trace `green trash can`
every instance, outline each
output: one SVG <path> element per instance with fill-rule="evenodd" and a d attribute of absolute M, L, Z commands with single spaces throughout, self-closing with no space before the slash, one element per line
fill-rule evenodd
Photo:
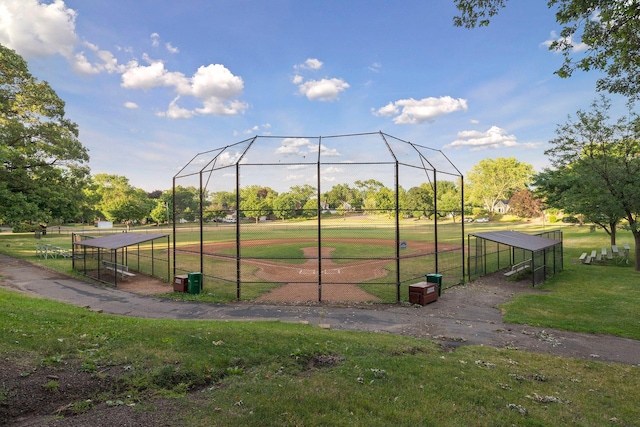
<path fill-rule="evenodd" d="M 198 272 L 189 272 L 188 275 L 188 294 L 200 294 L 202 290 L 202 273 Z"/>
<path fill-rule="evenodd" d="M 432 274 L 426 274 L 426 281 L 429 283 L 435 283 L 437 284 L 438 292 L 438 297 L 442 296 L 441 295 L 442 287 L 442 274 L 430 273 Z"/>

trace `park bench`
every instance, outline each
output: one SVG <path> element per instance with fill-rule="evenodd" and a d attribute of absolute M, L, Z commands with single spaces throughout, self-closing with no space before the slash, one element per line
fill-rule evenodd
<path fill-rule="evenodd" d="M 582 253 L 579 259 L 582 263 L 585 263 L 587 257 L 587 253 L 586 252 Z"/>
<path fill-rule="evenodd" d="M 56 258 L 59 256 L 66 258 L 72 257 L 71 251 L 68 249 L 56 246 L 49 244 L 37 242 L 36 245 L 36 253 L 39 257 L 47 259 L 50 257 L 52 258 Z"/>
<path fill-rule="evenodd" d="M 108 270 L 112 271 L 116 274 L 120 274 L 124 280 L 125 277 L 135 277 L 135 274 L 132 273 L 128 271 L 128 266 L 108 261 L 103 260 L 102 263 L 106 270 Z"/>
<path fill-rule="evenodd" d="M 625 261 L 628 265 L 629 261 L 629 257 L 630 249 L 629 245 L 625 242 L 623 242 L 624 253 Z"/>
<path fill-rule="evenodd" d="M 531 262 L 531 260 L 526 260 L 519 263 L 512 265 L 510 270 L 504 273 L 504 275 L 508 277 L 510 276 L 518 273 L 525 270 L 525 269 L 530 268 Z"/>

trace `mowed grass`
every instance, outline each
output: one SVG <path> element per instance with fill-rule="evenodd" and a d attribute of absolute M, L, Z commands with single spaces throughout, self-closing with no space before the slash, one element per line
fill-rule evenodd
<path fill-rule="evenodd" d="M 640 273 L 635 271 L 633 265 L 634 255 L 632 233 L 622 230 L 618 231 L 617 241 L 620 248 L 622 242 L 626 242 L 632 247 L 629 264 L 618 264 L 614 261 L 608 261 L 601 264 L 584 265 L 578 259 L 581 253 L 610 247 L 610 238 L 602 231 L 590 232 L 588 227 L 572 227 L 564 228 L 564 270 L 538 288 L 549 292 L 538 294 L 521 295 L 501 307 L 506 321 L 582 332 L 610 334 L 640 340 Z"/>
<path fill-rule="evenodd" d="M 87 410 L 111 400 L 135 406 L 136 410 L 153 412 L 161 399 L 170 399 L 177 404 L 173 406 L 173 425 L 194 426 L 461 426 L 511 425 L 526 426 L 587 425 L 637 425 L 639 421 L 640 371 L 638 367 L 533 354 L 515 350 L 463 346 L 452 352 L 444 351 L 428 340 L 384 334 L 331 331 L 307 325 L 274 322 L 181 321 L 141 319 L 108 315 L 56 302 L 33 298 L 0 288 L 0 355 L 5 363 L 14 363 L 25 374 L 41 366 L 53 366 L 60 370 L 78 369 L 102 377 L 106 367 L 119 367 L 123 374 L 111 390 L 94 396 L 78 396 L 77 406 Z"/>

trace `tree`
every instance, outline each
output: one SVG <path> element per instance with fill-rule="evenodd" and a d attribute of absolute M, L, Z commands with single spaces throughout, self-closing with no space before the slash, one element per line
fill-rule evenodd
<path fill-rule="evenodd" d="M 408 211 L 415 217 L 425 217 L 427 218 L 432 214 L 434 206 L 433 201 L 434 200 L 432 187 L 428 184 L 423 183 L 419 186 L 410 188 L 407 193 L 406 204 L 402 209 Z"/>
<path fill-rule="evenodd" d="M 437 193 L 437 203 L 438 213 L 442 216 L 450 216 L 455 223 L 457 217 L 462 214 L 462 202 L 460 193 L 455 183 L 450 181 L 437 181 L 436 187 Z"/>
<path fill-rule="evenodd" d="M 80 215 L 83 201 L 82 190 L 90 171 L 85 164 L 89 159 L 86 149 L 78 139 L 78 128 L 76 124 L 65 118 L 64 103 L 47 82 L 39 82 L 29 73 L 27 65 L 23 58 L 10 49 L 0 45 L 0 222 L 14 224 L 24 221 L 47 222 L 54 218 L 71 218 Z"/>
<path fill-rule="evenodd" d="M 541 216 L 543 211 L 541 200 L 535 197 L 533 193 L 528 188 L 524 188 L 514 193 L 509 202 L 509 204 L 512 213 L 522 218 L 532 218 Z"/>
<path fill-rule="evenodd" d="M 272 210 L 272 205 L 274 198 L 279 194 L 270 188 L 253 185 L 240 189 L 241 203 L 240 207 L 244 215 L 246 216 L 255 218 L 256 223 L 258 223 L 261 216 L 268 215 Z"/>
<path fill-rule="evenodd" d="M 147 194 L 144 190 L 135 188 L 129 184 L 128 178 L 118 175 L 102 173 L 94 176 L 92 185 L 88 191 L 91 195 L 89 197 L 97 199 L 96 210 L 109 221 L 119 222 L 134 221 L 140 221 L 147 217 L 155 204 L 153 201 L 149 201 Z"/>
<path fill-rule="evenodd" d="M 156 205 L 150 213 L 150 217 L 156 222 L 157 226 L 158 224 L 168 222 L 169 218 L 168 210 L 168 206 L 162 201 L 158 201 Z"/>
<path fill-rule="evenodd" d="M 554 73 L 564 78 L 570 77 L 575 70 L 587 71 L 592 70 L 604 71 L 607 75 L 597 81 L 597 89 L 620 94 L 636 99 L 640 96 L 640 74 L 638 70 L 640 63 L 640 7 L 639 1 L 605 0 L 548 0 L 548 7 L 556 7 L 556 20 L 562 27 L 560 38 L 549 46 L 549 50 L 560 51 L 565 58 L 563 66 Z M 453 0 L 461 14 L 454 18 L 454 25 L 469 28 L 487 26 L 491 18 L 498 14 L 501 9 L 505 7 L 508 0 Z M 589 48 L 580 59 L 574 59 L 574 45 L 578 38 Z"/>
<path fill-rule="evenodd" d="M 357 197 L 357 190 L 350 188 L 348 184 L 335 184 L 328 192 L 323 195 L 324 200 L 328 203 L 330 208 L 338 208 L 342 206 L 346 203 L 352 204 L 352 203 Z"/>
<path fill-rule="evenodd" d="M 623 117 L 612 123 L 608 113 L 611 104 L 606 98 L 602 97 L 592 103 L 591 111 L 578 111 L 576 119 L 559 126 L 556 131 L 557 137 L 550 143 L 554 146 L 545 152 L 550 158 L 559 176 L 577 177 L 584 180 L 589 189 L 580 193 L 583 198 L 583 205 L 591 209 L 590 214 L 600 212 L 607 215 L 622 214 L 634 236 L 635 250 L 635 269 L 640 272 L 640 227 L 638 223 L 638 215 L 640 211 L 640 116 L 633 112 L 630 117 Z"/>
<path fill-rule="evenodd" d="M 310 218 L 314 217 L 318 215 L 318 199 L 316 198 L 312 198 L 314 199 L 309 199 L 304 205 L 302 209 L 302 215 L 305 217 Z"/>
<path fill-rule="evenodd" d="M 273 201 L 273 211 L 276 216 L 284 220 L 287 219 L 292 218 L 295 214 L 298 203 L 296 195 L 289 193 L 280 193 Z"/>
<path fill-rule="evenodd" d="M 483 205 L 492 215 L 496 204 L 500 200 L 507 200 L 517 191 L 528 186 L 534 174 L 533 166 L 519 161 L 512 157 L 506 158 L 484 159 L 474 166 L 467 176 L 466 182 L 470 189 L 470 198 Z"/>

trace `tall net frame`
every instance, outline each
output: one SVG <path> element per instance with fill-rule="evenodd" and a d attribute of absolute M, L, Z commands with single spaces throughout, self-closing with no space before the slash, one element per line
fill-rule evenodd
<path fill-rule="evenodd" d="M 424 281 L 426 274 L 441 274 L 443 288 L 465 280 L 465 257 L 463 176 L 442 151 L 399 139 L 382 132 L 313 137 L 257 136 L 195 155 L 173 178 L 173 275 L 196 271 L 202 273 L 204 290 L 222 301 L 247 300 L 303 303 L 316 301 L 399 302 L 408 299 L 408 284 Z M 183 200 L 185 194 L 196 194 L 197 203 L 190 205 Z"/>

